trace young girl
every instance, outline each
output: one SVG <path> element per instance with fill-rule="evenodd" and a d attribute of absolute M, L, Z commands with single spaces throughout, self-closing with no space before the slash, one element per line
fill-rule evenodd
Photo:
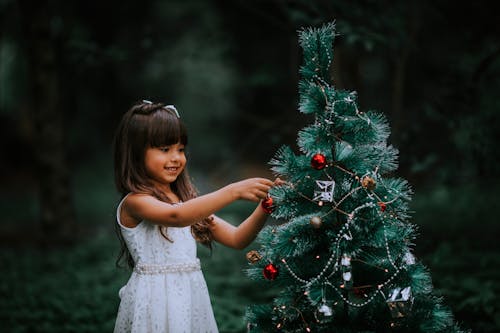
<path fill-rule="evenodd" d="M 252 242 L 265 223 L 266 212 L 260 206 L 242 223 L 237 228 L 213 214 L 225 206 L 239 199 L 258 201 L 265 198 L 274 182 L 263 178 L 252 178 L 231 184 L 211 193 L 197 197 L 187 172 L 185 150 L 187 139 L 186 130 L 175 107 L 147 101 L 143 101 L 133 106 L 123 117 L 119 125 L 115 140 L 115 178 L 118 189 L 123 197 L 117 208 L 117 226 L 122 248 L 119 260 L 124 258 L 133 270 L 127 284 L 118 292 L 121 300 L 116 320 L 114 332 L 174 333 L 187 332 L 218 332 L 205 282 L 196 253 L 196 240 L 210 247 L 212 240 L 236 249 L 242 249 Z"/>

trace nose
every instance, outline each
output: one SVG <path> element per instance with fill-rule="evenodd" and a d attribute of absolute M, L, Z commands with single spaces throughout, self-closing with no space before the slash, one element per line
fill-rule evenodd
<path fill-rule="evenodd" d="M 174 150 L 170 156 L 170 159 L 173 161 L 178 161 L 180 158 L 181 153 L 175 150 L 175 152 Z"/>

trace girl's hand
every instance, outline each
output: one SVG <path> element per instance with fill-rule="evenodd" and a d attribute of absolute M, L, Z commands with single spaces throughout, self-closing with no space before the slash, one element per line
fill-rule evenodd
<path fill-rule="evenodd" d="M 262 199 L 266 198 L 267 194 L 269 190 L 275 183 L 269 179 L 261 178 L 252 178 L 234 183 L 229 185 L 233 195 L 236 199 L 247 200 L 257 202 Z"/>
<path fill-rule="evenodd" d="M 274 184 L 272 185 L 276 186 L 285 185 L 286 183 L 287 182 L 279 178 L 277 178 L 274 180 Z"/>

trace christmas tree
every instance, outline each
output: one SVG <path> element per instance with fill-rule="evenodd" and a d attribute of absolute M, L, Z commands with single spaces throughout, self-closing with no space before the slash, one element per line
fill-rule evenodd
<path fill-rule="evenodd" d="M 434 293 L 429 272 L 412 254 L 412 247 L 416 232 L 415 226 L 411 224 L 408 205 L 412 192 L 406 180 L 391 176 L 397 168 L 397 150 L 386 142 L 391 130 L 384 115 L 373 111 L 359 111 L 355 92 L 338 90 L 331 84 L 330 71 L 333 59 L 334 23 L 328 23 L 319 28 L 309 28 L 299 31 L 299 39 L 303 52 L 303 64 L 300 69 L 299 111 L 314 116 L 314 122 L 298 132 L 299 155 L 287 146 L 281 148 L 270 162 L 274 174 L 285 180 L 285 184 L 273 188 L 263 206 L 271 212 L 273 217 L 285 223 L 266 227 L 259 235 L 260 250 L 247 253 L 249 261 L 248 276 L 274 286 L 280 291 L 271 304 L 250 306 L 247 310 L 246 318 L 250 332 L 461 332 L 450 311 Z"/>

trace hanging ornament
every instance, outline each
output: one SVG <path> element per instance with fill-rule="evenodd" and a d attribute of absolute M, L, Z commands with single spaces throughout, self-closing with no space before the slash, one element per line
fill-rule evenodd
<path fill-rule="evenodd" d="M 348 233 L 344 233 L 341 237 L 346 240 L 349 241 L 350 241 L 354 238 L 353 237 L 349 229 L 347 229 Z"/>
<path fill-rule="evenodd" d="M 319 216 L 315 216 L 310 219 L 310 224 L 316 229 L 317 229 L 321 228 L 322 224 L 323 223 L 321 218 Z"/>
<path fill-rule="evenodd" d="M 252 264 L 253 264 L 261 260 L 262 258 L 262 256 L 255 250 L 250 250 L 246 255 L 246 259 Z"/>
<path fill-rule="evenodd" d="M 414 299 L 411 292 L 411 287 L 407 287 L 403 289 L 398 287 L 391 290 L 387 299 L 386 302 L 389 307 L 391 314 L 392 318 L 400 318 L 404 317 L 410 313 L 413 303 Z"/>
<path fill-rule="evenodd" d="M 272 197 L 268 195 L 266 199 L 262 200 L 261 205 L 261 206 L 263 209 L 267 214 L 271 214 L 274 210 L 273 202 L 273 198 Z"/>
<path fill-rule="evenodd" d="M 342 266 L 346 266 L 346 267 L 351 265 L 351 257 L 346 254 L 343 254 L 343 255 L 341 259 L 341 264 Z"/>
<path fill-rule="evenodd" d="M 380 208 L 381 211 L 384 212 L 385 212 L 386 208 L 386 204 L 383 202 L 378 202 L 378 204 Z"/>
<path fill-rule="evenodd" d="M 326 323 L 332 320 L 334 313 L 333 307 L 337 304 L 327 300 L 326 296 L 326 284 L 323 284 L 321 292 L 321 300 L 317 308 L 314 312 L 314 315 L 316 319 L 317 323 Z"/>
<path fill-rule="evenodd" d="M 341 259 L 341 268 L 343 283 L 343 288 L 348 290 L 352 289 L 353 285 L 352 274 L 351 257 L 344 253 Z"/>
<path fill-rule="evenodd" d="M 263 272 L 264 277 L 268 280 L 275 280 L 279 273 L 279 270 L 277 266 L 275 266 L 272 262 L 264 267 Z"/>
<path fill-rule="evenodd" d="M 361 179 L 361 186 L 370 191 L 373 191 L 376 187 L 376 182 L 373 178 L 369 176 L 366 176 Z"/>
<path fill-rule="evenodd" d="M 408 265 L 414 265 L 416 262 L 416 260 L 414 256 L 411 252 L 407 251 L 403 257 L 403 262 Z"/>
<path fill-rule="evenodd" d="M 332 180 L 330 181 L 317 180 L 315 185 L 315 189 L 313 199 L 313 201 L 324 202 L 332 202 L 334 199 L 334 195 L 335 181 Z"/>
<path fill-rule="evenodd" d="M 314 169 L 319 170 L 323 169 L 327 164 L 326 156 L 320 153 L 318 153 L 314 155 L 313 156 L 311 160 L 311 165 Z"/>
<path fill-rule="evenodd" d="M 334 315 L 334 310 L 333 310 L 331 302 L 323 301 L 322 302 L 316 310 L 315 309 L 314 315 L 318 323 L 326 323 L 332 320 Z"/>

